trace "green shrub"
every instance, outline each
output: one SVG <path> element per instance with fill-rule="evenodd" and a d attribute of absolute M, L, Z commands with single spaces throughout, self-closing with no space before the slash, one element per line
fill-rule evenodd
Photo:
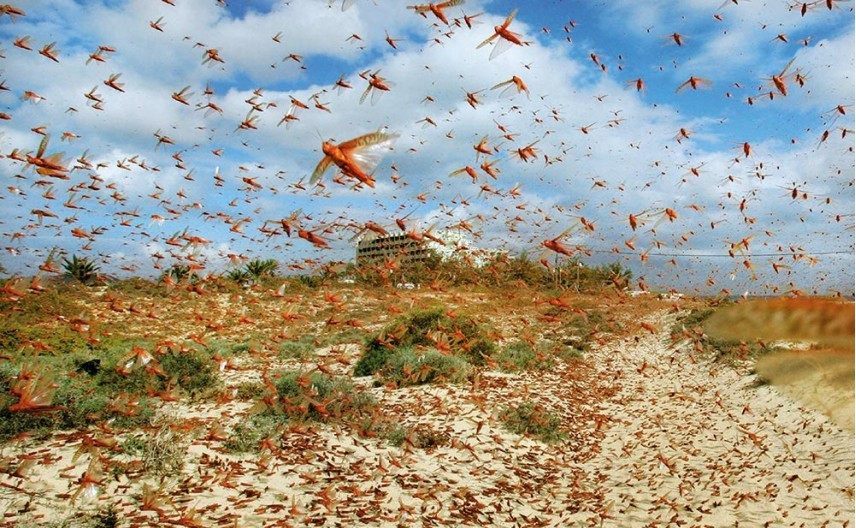
<path fill-rule="evenodd" d="M 441 381 L 454 383 L 466 380 L 471 371 L 470 365 L 460 357 L 442 354 L 436 350 L 430 349 L 419 350 L 412 347 L 402 347 L 397 349 L 387 360 L 383 369 L 379 371 L 383 380 L 393 383 L 399 387 L 424 384 Z"/>
<path fill-rule="evenodd" d="M 280 264 L 274 259 L 254 259 L 246 264 L 245 269 L 246 271 L 252 278 L 257 279 L 265 277 L 274 277 Z"/>
<path fill-rule="evenodd" d="M 438 348 L 441 341 L 448 346 L 453 354 L 462 357 L 472 364 L 479 366 L 495 353 L 496 347 L 487 337 L 484 331 L 473 319 L 463 316 L 450 316 L 441 308 L 426 310 L 415 310 L 398 318 L 378 333 L 368 339 L 364 353 L 355 366 L 354 375 L 359 376 L 367 376 L 381 370 L 392 356 L 395 349 L 406 347 L 415 347 Z"/>
<path fill-rule="evenodd" d="M 358 377 L 369 376 L 384 368 L 389 358 L 395 353 L 395 349 L 378 346 L 369 346 L 354 366 L 354 375 Z"/>
<path fill-rule="evenodd" d="M 531 343 L 523 341 L 517 341 L 507 345 L 496 355 L 495 360 L 503 370 L 510 372 L 535 369 L 540 370 L 547 370 L 551 369 L 555 366 L 555 362 L 551 354 L 548 353 L 545 346 L 534 347 Z"/>
<path fill-rule="evenodd" d="M 295 371 L 287 371 L 275 383 L 283 411 L 290 419 L 307 419 L 317 421 L 337 420 L 355 417 L 372 412 L 377 402 L 370 394 L 357 391 L 349 378 L 335 378 L 319 372 L 308 374 Z"/>
<path fill-rule="evenodd" d="M 277 434 L 279 429 L 283 422 L 279 417 L 270 415 L 254 415 L 247 420 L 240 422 L 234 429 L 228 440 L 224 444 L 225 449 L 232 453 L 254 453 L 259 451 L 259 445 L 262 440 L 269 438 Z"/>
<path fill-rule="evenodd" d="M 159 298 L 165 298 L 170 294 L 169 290 L 156 283 L 146 279 L 137 277 L 132 277 L 123 279 L 110 281 L 107 286 L 107 291 L 121 294 L 136 295 L 142 295 Z"/>
<path fill-rule="evenodd" d="M 71 259 L 63 258 L 63 267 L 65 271 L 65 275 L 86 285 L 92 284 L 98 280 L 98 276 L 99 266 L 89 259 L 85 257 L 79 258 L 74 254 Z"/>
<path fill-rule="evenodd" d="M 384 435 L 388 442 L 395 447 L 400 447 L 404 446 L 421 449 L 430 450 L 437 447 L 449 445 L 451 438 L 448 433 L 436 431 L 429 426 L 425 425 L 419 425 L 407 427 L 397 425 L 390 428 Z"/>
<path fill-rule="evenodd" d="M 285 359 L 295 359 L 304 360 L 314 356 L 314 352 L 317 347 L 315 343 L 315 338 L 311 336 L 303 336 L 297 339 L 283 342 L 279 347 L 279 357 Z"/>
<path fill-rule="evenodd" d="M 55 430 L 72 429 L 79 429 L 106 419 L 114 419 L 113 425 L 120 428 L 137 426 L 147 423 L 154 414 L 154 410 L 151 400 L 143 396 L 130 396 L 126 393 L 114 392 L 97 384 L 92 378 L 64 376 L 57 379 L 58 385 L 51 404 L 58 409 L 48 412 L 36 413 L 8 411 L 8 407 L 18 399 L 9 397 L 0 400 L 0 440 L 5 440 L 21 433 L 27 432 L 39 436 L 45 435 Z M 0 381 L 0 388 L 9 383 L 9 379 Z M 3 394 L 9 394 L 7 389 Z"/>
<path fill-rule="evenodd" d="M 176 379 L 179 386 L 193 397 L 203 397 L 209 395 L 219 380 L 214 364 L 208 356 L 202 352 L 196 351 L 177 353 L 171 351 L 160 357 L 161 366 L 167 373 L 170 379 Z"/>
<path fill-rule="evenodd" d="M 257 382 L 245 381 L 236 386 L 235 398 L 241 400 L 257 400 L 266 395 L 267 388 L 263 383 Z"/>
<path fill-rule="evenodd" d="M 145 424 L 154 414 L 153 401 L 147 396 L 150 391 L 164 391 L 172 382 L 193 398 L 206 397 L 216 389 L 219 381 L 213 363 L 203 351 L 180 352 L 168 351 L 165 355 L 155 356 L 166 375 L 150 374 L 137 365 L 127 376 L 120 373 L 115 369 L 138 342 L 130 342 L 98 353 L 43 356 L 39 358 L 39 370 L 44 373 L 54 373 L 57 385 L 51 403 L 57 409 L 40 413 L 8 411 L 8 407 L 16 402 L 17 398 L 9 394 L 9 389 L 21 368 L 10 363 L 0 364 L 0 441 L 25 432 L 42 435 L 55 430 L 83 428 L 91 424 L 110 419 L 114 427 L 123 428 Z M 101 356 L 101 369 L 93 376 L 74 372 L 77 366 L 92 355 Z"/>
<path fill-rule="evenodd" d="M 225 277 L 230 280 L 242 285 L 249 284 L 253 277 L 246 269 L 240 268 L 236 268 L 226 272 Z"/>
<path fill-rule="evenodd" d="M 180 283 L 186 280 L 187 281 L 192 284 L 199 281 L 199 276 L 195 271 L 191 270 L 190 266 L 176 263 L 171 266 L 162 273 L 159 279 L 160 282 L 164 282 L 170 280 L 176 283 Z"/>
<path fill-rule="evenodd" d="M 510 406 L 504 407 L 500 414 L 500 419 L 506 428 L 513 433 L 532 436 L 546 443 L 552 443 L 564 441 L 568 436 L 560 430 L 561 420 L 559 416 L 547 410 L 542 406 L 531 401 L 527 401 L 515 407 Z"/>

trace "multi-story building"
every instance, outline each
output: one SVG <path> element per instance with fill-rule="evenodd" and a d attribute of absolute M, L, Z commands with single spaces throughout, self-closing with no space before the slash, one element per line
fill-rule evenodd
<path fill-rule="evenodd" d="M 438 237 L 444 244 L 428 239 L 417 241 L 403 233 L 381 236 L 369 232 L 358 241 L 356 249 L 356 265 L 394 259 L 401 265 L 425 261 L 434 255 L 439 256 L 443 261 L 466 256 L 476 267 L 480 267 L 492 258 L 496 258 L 500 251 L 479 249 L 473 248 L 470 242 L 464 234 L 459 231 L 448 231 L 441 233 Z"/>
<path fill-rule="evenodd" d="M 356 262 L 358 266 L 370 263 L 393 259 L 404 265 L 427 260 L 431 255 L 431 249 L 425 241 L 418 241 L 404 234 L 393 234 L 384 236 L 368 233 L 358 241 L 356 249 Z"/>

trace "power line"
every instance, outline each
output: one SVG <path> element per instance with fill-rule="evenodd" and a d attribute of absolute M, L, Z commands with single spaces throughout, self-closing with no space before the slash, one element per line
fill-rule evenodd
<path fill-rule="evenodd" d="M 854 251 L 838 251 L 816 252 L 805 251 L 797 253 L 759 253 L 743 255 L 722 253 L 641 253 L 622 251 L 595 249 L 586 249 L 582 252 L 589 253 L 614 254 L 635 256 L 658 257 L 683 257 L 690 258 L 694 257 L 711 258 L 737 258 L 741 256 L 745 258 L 764 257 L 778 257 L 782 256 L 789 257 L 801 257 L 823 255 L 854 255 Z"/>

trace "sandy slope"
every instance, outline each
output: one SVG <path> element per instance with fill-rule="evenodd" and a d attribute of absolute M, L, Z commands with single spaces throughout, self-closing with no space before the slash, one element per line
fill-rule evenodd
<path fill-rule="evenodd" d="M 420 424 L 448 442 L 429 449 L 391 447 L 383 439 L 357 437 L 340 426 L 318 425 L 287 430 L 278 449 L 257 455 L 226 454 L 215 425 L 228 429 L 245 418 L 248 404 L 170 404 L 168 412 L 193 421 L 183 433 L 189 442 L 185 469 L 161 482 L 122 475 L 104 478 L 103 491 L 94 503 L 81 500 L 71 509 L 67 501 L 88 463 L 88 455 L 71 460 L 82 439 L 79 434 L 56 437 L 47 443 L 5 448 L 1 454 L 16 463 L 30 455 L 40 462 L 23 477 L 0 473 L 0 526 L 26 526 L 73 519 L 77 510 L 91 511 L 113 504 L 121 513 L 122 526 L 244 526 L 441 526 L 717 526 L 842 526 L 854 516 L 854 439 L 817 412 L 802 408 L 770 386 L 753 387 L 753 377 L 729 366 L 692 359 L 689 351 L 669 348 L 665 332 L 675 317 L 661 309 L 646 318 L 660 332 L 640 334 L 626 341 L 612 340 L 589 352 L 584 364 L 568 364 L 546 373 L 505 374 L 485 372 L 474 385 L 427 386 L 393 390 L 362 384 L 376 395 L 387 417 L 405 425 Z M 534 399 L 562 416 L 570 440 L 562 445 L 549 445 L 505 431 L 497 417 L 503 405 Z M 163 513 L 140 510 L 140 494 L 144 482 L 162 486 Z M 252 373 L 226 371 L 228 385 L 252 377 Z"/>
<path fill-rule="evenodd" d="M 843 526 L 854 517 L 854 438 L 819 413 L 803 408 L 771 386 L 754 386 L 754 376 L 722 365 L 690 360 L 687 351 L 668 349 L 661 336 L 645 336 L 629 347 L 604 347 L 595 353 L 593 363 L 622 371 L 621 390 L 603 411 L 614 419 L 601 444 L 601 453 L 586 464 L 605 493 L 610 517 L 603 526 L 643 526 L 685 521 L 685 526 L 827 526 Z M 649 322 L 665 326 L 662 316 Z"/>

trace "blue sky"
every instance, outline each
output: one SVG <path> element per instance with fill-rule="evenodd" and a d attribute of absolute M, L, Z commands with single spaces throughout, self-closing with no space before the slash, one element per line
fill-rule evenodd
<path fill-rule="evenodd" d="M 561 241 L 589 249 L 591 264 L 620 259 L 650 286 L 707 293 L 853 292 L 854 68 L 854 19 L 852 2 L 838 2 L 831 11 L 819 2 L 803 16 L 785 1 L 587 2 L 466 2 L 446 9 L 448 27 L 429 12 L 424 18 L 401 2 L 357 0 L 344 11 L 341 0 L 294 0 L 290 2 L 134 1 L 58 1 L 21 2 L 25 16 L 1 19 L 0 32 L 3 125 L 1 141 L 3 267 L 10 273 L 32 275 L 50 253 L 88 255 L 104 262 L 104 271 L 152 276 L 174 262 L 201 261 L 208 273 L 219 273 L 245 258 L 277 258 L 285 270 L 304 271 L 320 261 L 353 259 L 352 237 L 367 220 L 395 230 L 395 220 L 407 216 L 408 228 L 441 230 L 472 224 L 471 245 L 543 256 L 543 242 L 568 231 Z M 328 172 L 316 188 L 308 186 L 308 176 L 321 159 L 321 139 L 340 142 L 383 128 L 400 136 L 375 170 L 376 188 L 357 187 Z M 50 134 L 46 155 L 58 153 L 71 170 L 67 179 L 45 177 L 10 153 L 36 152 L 43 135 Z M 508 28 L 526 41 L 489 60 L 493 44 L 476 49 L 515 8 L 518 12 Z M 300 226 L 324 236 L 332 248 L 320 249 L 275 227 L 295 211 Z M 392 83 L 389 91 L 360 103 L 367 71 Z M 473 146 L 486 136 L 497 178 L 481 170 Z M 276 125 L 292 109 L 291 97 L 309 105 L 289 127 Z M 514 76 L 527 83 L 529 94 L 490 88 Z M 710 81 L 708 88 L 675 90 L 692 76 Z M 533 142 L 538 157 L 525 162 L 514 153 Z M 186 86 L 191 93 L 185 106 L 169 97 Z M 255 129 L 239 129 L 254 103 Z M 58 63 L 37 52 L 52 41 Z M 204 52 L 214 49 L 224 62 L 203 62 Z M 479 179 L 449 174 L 468 165 Z M 103 84 L 117 73 L 124 93 Z M 93 89 L 102 102 L 100 111 L 84 95 Z M 784 96 L 771 81 L 780 75 L 788 95 Z M 340 92 L 333 86 L 340 77 L 353 87 Z M 31 51 L 13 44 L 28 34 Z M 466 103 L 469 92 L 480 101 L 474 108 Z M 100 46 L 115 48 L 89 60 Z M 184 233 L 183 246 L 167 243 Z M 187 245 L 192 235 L 207 242 Z M 91 168 L 76 161 L 85 153 Z M 210 102 L 223 112 L 205 111 Z"/>

